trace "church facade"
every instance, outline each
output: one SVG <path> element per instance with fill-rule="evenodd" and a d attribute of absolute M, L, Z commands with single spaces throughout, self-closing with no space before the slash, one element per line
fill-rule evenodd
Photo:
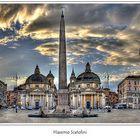
<path fill-rule="evenodd" d="M 81 73 L 77 78 L 75 75 L 74 71 L 73 69 L 71 75 L 70 80 L 70 84 L 68 86 L 70 98 L 69 100 L 70 102 L 70 107 L 74 109 L 77 109 L 78 107 L 90 109 L 91 108 L 101 108 L 105 107 L 106 103 L 106 98 L 105 93 L 101 89 L 100 87 L 101 81 L 98 75 L 91 71 L 91 67 L 89 63 L 87 63 L 85 67 L 85 72 Z"/>
<path fill-rule="evenodd" d="M 34 74 L 30 75 L 26 80 L 26 82 L 22 85 L 18 86 L 17 90 L 18 94 L 20 97 L 20 106 L 27 107 L 29 107 L 37 109 L 41 107 L 48 107 L 46 108 L 51 109 L 55 107 L 56 105 L 56 87 L 54 83 L 54 77 L 50 70 L 49 74 L 46 76 L 42 75 L 40 72 L 39 66 L 37 65 L 35 69 Z"/>

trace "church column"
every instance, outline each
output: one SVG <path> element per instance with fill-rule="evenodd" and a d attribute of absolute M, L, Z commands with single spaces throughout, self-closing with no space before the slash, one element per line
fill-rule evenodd
<path fill-rule="evenodd" d="M 98 102 L 98 109 L 100 106 L 100 99 L 99 92 L 97 97 L 99 98 L 97 98 Z"/>
<path fill-rule="evenodd" d="M 96 96 L 97 107 L 99 107 L 99 103 L 98 92 Z"/>
<path fill-rule="evenodd" d="M 98 107 L 96 105 L 96 93 L 94 96 L 94 108 Z"/>
<path fill-rule="evenodd" d="M 50 107 L 52 107 L 52 93 L 50 96 Z"/>
<path fill-rule="evenodd" d="M 98 94 L 99 98 L 99 107 L 101 107 L 101 96 L 99 95 Z"/>
<path fill-rule="evenodd" d="M 99 107 L 100 109 L 101 105 L 101 99 L 100 92 L 98 95 Z"/>
<path fill-rule="evenodd" d="M 100 95 L 100 106 L 102 109 L 102 95 Z"/>
<path fill-rule="evenodd" d="M 43 96 L 42 94 L 41 97 L 42 107 L 44 105 Z"/>
<path fill-rule="evenodd" d="M 75 95 L 75 108 L 77 108 L 77 95 Z"/>
<path fill-rule="evenodd" d="M 50 94 L 50 107 L 52 107 L 52 94 Z"/>
<path fill-rule="evenodd" d="M 46 93 L 43 97 L 44 105 L 44 107 L 46 107 L 47 97 Z"/>
<path fill-rule="evenodd" d="M 94 108 L 94 93 L 93 96 L 93 104 L 92 102 L 93 106 L 93 110 Z"/>
<path fill-rule="evenodd" d="M 36 97 L 34 94 L 33 99 L 33 105 L 35 108 L 35 98 L 36 100 L 35 96 Z"/>
<path fill-rule="evenodd" d="M 34 107 L 34 95 L 32 95 L 31 106 Z"/>
<path fill-rule="evenodd" d="M 86 107 L 86 96 L 84 94 L 84 107 Z"/>
<path fill-rule="evenodd" d="M 80 95 L 80 107 L 82 107 L 82 95 Z"/>
<path fill-rule="evenodd" d="M 91 106 L 93 109 L 93 94 L 91 94 Z"/>
<path fill-rule="evenodd" d="M 42 95 L 42 106 L 46 105 L 44 103 L 44 95 Z"/>
<path fill-rule="evenodd" d="M 39 95 L 39 106 L 42 106 L 41 97 L 41 95 Z"/>
<path fill-rule="evenodd" d="M 82 95 L 82 108 L 84 108 L 84 95 Z"/>
<path fill-rule="evenodd" d="M 80 107 L 80 95 L 78 93 L 78 107 Z"/>
<path fill-rule="evenodd" d="M 51 95 L 51 107 L 53 107 L 53 101 L 52 92 Z"/>
<path fill-rule="evenodd" d="M 46 96 L 47 108 L 48 106 L 48 93 Z"/>
<path fill-rule="evenodd" d="M 33 95 L 28 96 L 30 97 L 29 100 L 30 100 L 29 105 L 30 106 L 32 106 L 33 99 Z"/>
<path fill-rule="evenodd" d="M 76 99 L 76 104 L 77 102 L 76 107 L 77 108 L 78 108 L 79 100 L 79 96 L 77 94 Z"/>
<path fill-rule="evenodd" d="M 48 108 L 50 108 L 50 94 L 48 94 Z"/>
<path fill-rule="evenodd" d="M 75 106 L 74 99 L 74 92 L 72 95 L 72 106 L 74 107 Z"/>
<path fill-rule="evenodd" d="M 74 94 L 74 108 L 76 108 L 76 104 L 77 104 L 76 100 L 76 96 Z"/>
<path fill-rule="evenodd" d="M 29 106 L 32 106 L 33 99 L 33 95 L 28 96 L 30 97 L 30 101 Z"/>
<path fill-rule="evenodd" d="M 75 98 L 76 106 L 75 106 L 77 109 L 78 105 L 78 96 L 77 94 Z"/>

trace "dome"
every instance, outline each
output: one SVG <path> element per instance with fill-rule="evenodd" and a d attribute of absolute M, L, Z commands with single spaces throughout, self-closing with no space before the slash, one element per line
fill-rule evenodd
<path fill-rule="evenodd" d="M 35 69 L 35 70 L 34 74 L 33 74 L 27 78 L 26 83 L 27 84 L 44 84 L 48 83 L 46 77 L 44 75 L 40 74 L 40 71 L 38 65 L 37 65 Z"/>
<path fill-rule="evenodd" d="M 88 64 L 87 62 L 85 72 L 82 73 L 78 76 L 76 80 L 78 81 L 76 82 L 81 82 L 79 81 L 86 82 L 95 82 L 99 84 L 101 83 L 100 80 L 99 76 L 96 74 L 92 72 L 91 71 L 89 62 Z"/>
<path fill-rule="evenodd" d="M 90 82 L 91 80 L 91 82 L 95 81 L 99 83 L 100 83 L 100 79 L 98 75 L 92 72 L 85 72 L 81 74 L 77 77 L 77 81 L 81 81 Z"/>
<path fill-rule="evenodd" d="M 47 74 L 46 78 L 53 78 L 54 80 L 54 76 L 51 72 L 51 71 L 50 69 L 48 76 Z"/>

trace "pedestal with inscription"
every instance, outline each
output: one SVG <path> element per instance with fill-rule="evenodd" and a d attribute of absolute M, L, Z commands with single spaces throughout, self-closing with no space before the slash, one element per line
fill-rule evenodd
<path fill-rule="evenodd" d="M 59 89 L 57 94 L 58 96 L 58 104 L 56 108 L 56 112 L 61 113 L 66 113 L 70 112 L 70 108 L 68 104 L 69 100 L 69 94 L 68 89 Z"/>

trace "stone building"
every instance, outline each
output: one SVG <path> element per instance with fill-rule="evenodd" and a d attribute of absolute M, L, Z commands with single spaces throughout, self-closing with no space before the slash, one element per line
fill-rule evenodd
<path fill-rule="evenodd" d="M 126 103 L 129 108 L 140 108 L 140 75 L 130 75 L 132 76 L 128 76 L 121 81 L 118 86 L 119 102 L 122 103 Z"/>
<path fill-rule="evenodd" d="M 7 90 L 7 84 L 6 84 L 2 81 L 0 81 L 0 109 L 2 106 L 6 106 L 6 98 L 5 93 Z"/>
<path fill-rule="evenodd" d="M 17 104 L 20 104 L 20 98 L 19 94 L 15 91 L 14 90 L 10 90 L 5 93 L 6 99 L 6 103 L 8 107 L 12 106 L 11 107 Z"/>
<path fill-rule="evenodd" d="M 117 104 L 119 102 L 119 98 L 117 93 L 110 90 L 111 89 L 105 88 L 101 90 L 103 91 L 101 92 L 105 93 L 106 102 L 106 106 L 107 105 L 114 107 L 116 103 Z"/>
<path fill-rule="evenodd" d="M 56 87 L 54 83 L 54 77 L 50 70 L 49 74 L 46 76 L 45 76 L 40 73 L 40 68 L 39 70 L 38 64 L 35 69 L 34 74 L 33 74 L 27 78 L 25 83 L 22 85 L 18 86 L 16 90 L 20 96 L 20 105 L 26 107 L 31 106 L 29 107 L 35 108 L 44 107 L 48 107 L 50 109 L 54 108 L 56 105 Z"/>
<path fill-rule="evenodd" d="M 103 108 L 106 104 L 105 95 L 102 91 L 100 87 L 101 82 L 99 76 L 93 72 L 91 71 L 91 67 L 89 63 L 87 63 L 85 68 L 85 72 L 81 73 L 80 75 L 76 77 L 73 69 L 72 71 L 70 79 L 70 84 L 68 85 L 70 97 L 69 99 L 70 107 L 73 108 L 77 109 L 78 107 L 87 108 Z"/>

